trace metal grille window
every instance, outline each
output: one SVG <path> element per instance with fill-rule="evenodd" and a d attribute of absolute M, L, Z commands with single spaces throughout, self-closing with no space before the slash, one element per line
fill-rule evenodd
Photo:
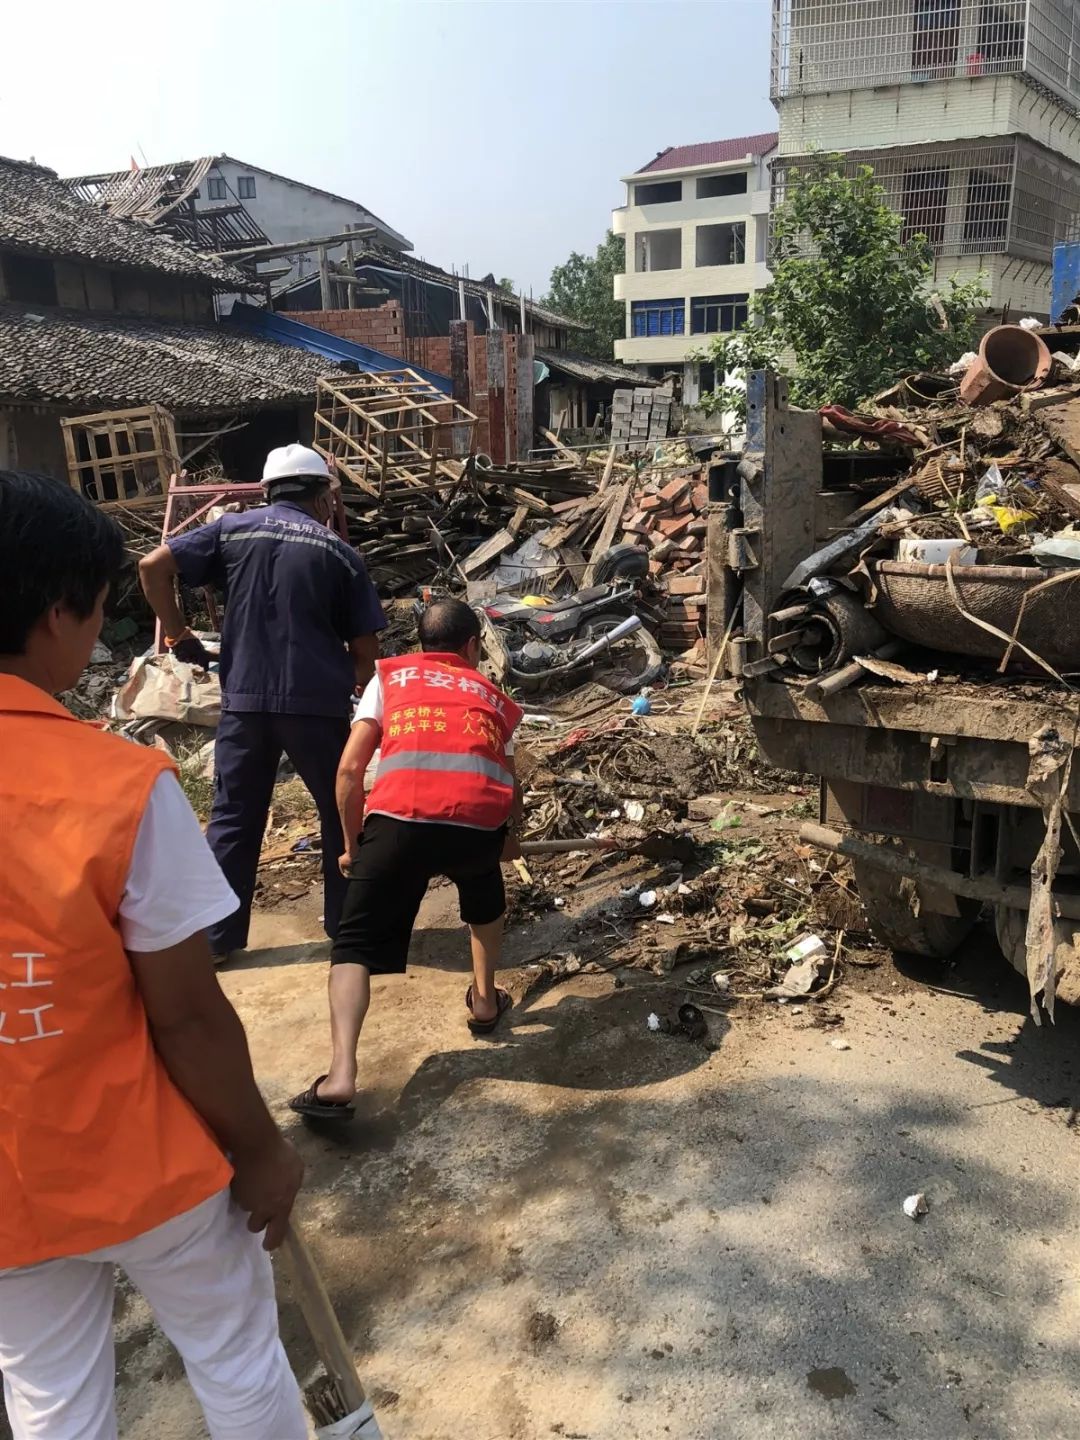
<path fill-rule="evenodd" d="M 1008 179 L 998 177 L 994 172 L 972 167 L 967 173 L 967 185 L 961 253 L 990 253 L 1006 250 L 1011 185 Z"/>
<path fill-rule="evenodd" d="M 958 56 L 960 35 L 960 0 L 914 0 L 911 58 L 912 79 L 932 79 L 949 77 L 954 73 Z"/>
<path fill-rule="evenodd" d="M 913 169 L 905 172 L 901 212 L 904 217 L 902 239 L 906 242 L 921 233 L 936 250 L 944 243 L 949 183 L 949 169 L 944 167 Z"/>
<path fill-rule="evenodd" d="M 207 198 L 212 201 L 222 201 L 226 199 L 226 183 L 224 178 L 211 176 L 207 182 Z"/>
<path fill-rule="evenodd" d="M 256 185 L 254 176 L 238 176 L 238 195 L 241 200 L 256 198 Z"/>
<path fill-rule="evenodd" d="M 964 144 L 850 152 L 843 159 L 848 174 L 867 164 L 885 190 L 887 202 L 904 215 L 904 238 L 921 232 L 929 238 L 937 255 L 946 257 L 1001 253 L 1049 264 L 1055 242 L 1075 235 L 1080 224 L 1080 167 L 1028 140 L 1010 140 L 992 144 Z M 819 166 L 818 156 L 791 157 L 773 165 L 773 207 L 782 201 L 787 175 Z"/>
<path fill-rule="evenodd" d="M 771 93 L 774 99 L 801 94 L 1020 72 L 1057 93 L 1071 108 L 1080 108 L 1080 6 L 1073 0 L 833 0 L 773 0 Z"/>
<path fill-rule="evenodd" d="M 633 301 L 631 305 L 632 337 L 637 338 L 659 336 L 681 335 L 685 333 L 685 304 L 683 299 Z"/>
<path fill-rule="evenodd" d="M 748 294 L 699 296 L 691 298 L 691 334 L 725 333 L 744 327 L 748 319 Z"/>

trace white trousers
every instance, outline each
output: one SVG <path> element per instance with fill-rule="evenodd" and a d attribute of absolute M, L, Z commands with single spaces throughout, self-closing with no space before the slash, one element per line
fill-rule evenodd
<path fill-rule="evenodd" d="M 119 1440 L 114 1402 L 114 1347 L 112 1326 L 114 1265 L 121 1267 L 147 1300 L 164 1332 L 177 1348 L 205 1416 L 212 1440 L 305 1440 L 309 1434 L 297 1386 L 280 1341 L 272 1269 L 260 1237 L 247 1231 L 247 1217 L 224 1190 L 194 1209 L 129 1242 L 77 1258 L 64 1258 L 17 1270 L 0 1271 L 0 1360 L 7 1410 L 15 1440 Z"/>

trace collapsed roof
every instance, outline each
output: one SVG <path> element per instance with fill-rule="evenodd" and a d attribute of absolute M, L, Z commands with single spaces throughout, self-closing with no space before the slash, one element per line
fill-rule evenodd
<path fill-rule="evenodd" d="M 189 280 L 222 292 L 253 292 L 262 288 L 261 282 L 225 261 L 202 253 L 166 234 L 129 219 L 101 211 L 87 204 L 52 170 L 36 164 L 0 157 L 0 250 L 64 259 L 116 269 L 156 273 Z"/>

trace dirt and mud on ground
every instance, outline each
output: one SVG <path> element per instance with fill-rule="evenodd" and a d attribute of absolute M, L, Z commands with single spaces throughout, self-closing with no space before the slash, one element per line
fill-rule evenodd
<path fill-rule="evenodd" d="M 816 789 L 805 777 L 769 776 L 731 694 L 714 699 L 698 742 L 689 735 L 701 690 L 660 694 L 649 720 L 630 720 L 625 701 L 592 709 L 587 694 L 524 732 L 531 831 L 545 838 L 610 830 L 631 839 L 691 838 L 693 859 L 581 854 L 529 861 L 532 884 L 515 879 L 505 981 L 517 1000 L 509 1025 L 493 1040 L 473 1040 L 465 1026 L 466 947 L 450 886 L 434 886 L 425 903 L 407 976 L 379 981 L 364 1038 L 358 1120 L 347 1131 L 318 1132 L 296 1121 L 285 1101 L 326 1066 L 325 969 L 312 815 L 294 782 L 277 788 L 252 950 L 221 977 L 246 1024 L 261 1085 L 309 1165 L 302 1212 L 388 1440 L 718 1440 L 919 1436 L 921 1440 L 1052 1440 L 1080 1433 L 1080 1350 L 1077 1018 L 1071 1011 L 1040 1032 L 1028 1021 L 1026 988 L 980 931 L 953 966 L 896 962 L 869 941 L 846 873 L 798 842 L 798 824 L 816 809 Z M 201 1424 L 174 1357 L 138 1298 L 123 1293 L 118 1314 L 121 1433 L 129 1440 L 202 1440 Z M 763 994 L 789 971 L 783 950 L 806 932 L 824 941 L 811 995 L 782 1003 Z M 283 1333 L 299 1374 L 310 1379 L 315 1358 L 282 1273 Z M 913 1223 L 902 1202 L 921 1190 L 930 1213 Z M 680 1022 L 689 1001 L 703 1025 Z"/>

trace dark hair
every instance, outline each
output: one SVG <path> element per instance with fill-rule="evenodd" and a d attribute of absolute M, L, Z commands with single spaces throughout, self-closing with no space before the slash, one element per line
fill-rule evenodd
<path fill-rule="evenodd" d="M 0 655 L 23 655 L 32 628 L 52 606 L 60 602 L 81 619 L 89 616 L 102 589 L 113 581 L 124 563 L 124 535 L 113 520 L 67 484 L 42 474 L 0 469 L 0 570 L 4 594 L 0 604 Z"/>
<path fill-rule="evenodd" d="M 418 623 L 418 634 L 422 650 L 450 653 L 463 651 L 469 641 L 482 635 L 480 621 L 475 611 L 462 601 L 455 599 L 443 599 L 432 602 L 422 613 Z"/>

